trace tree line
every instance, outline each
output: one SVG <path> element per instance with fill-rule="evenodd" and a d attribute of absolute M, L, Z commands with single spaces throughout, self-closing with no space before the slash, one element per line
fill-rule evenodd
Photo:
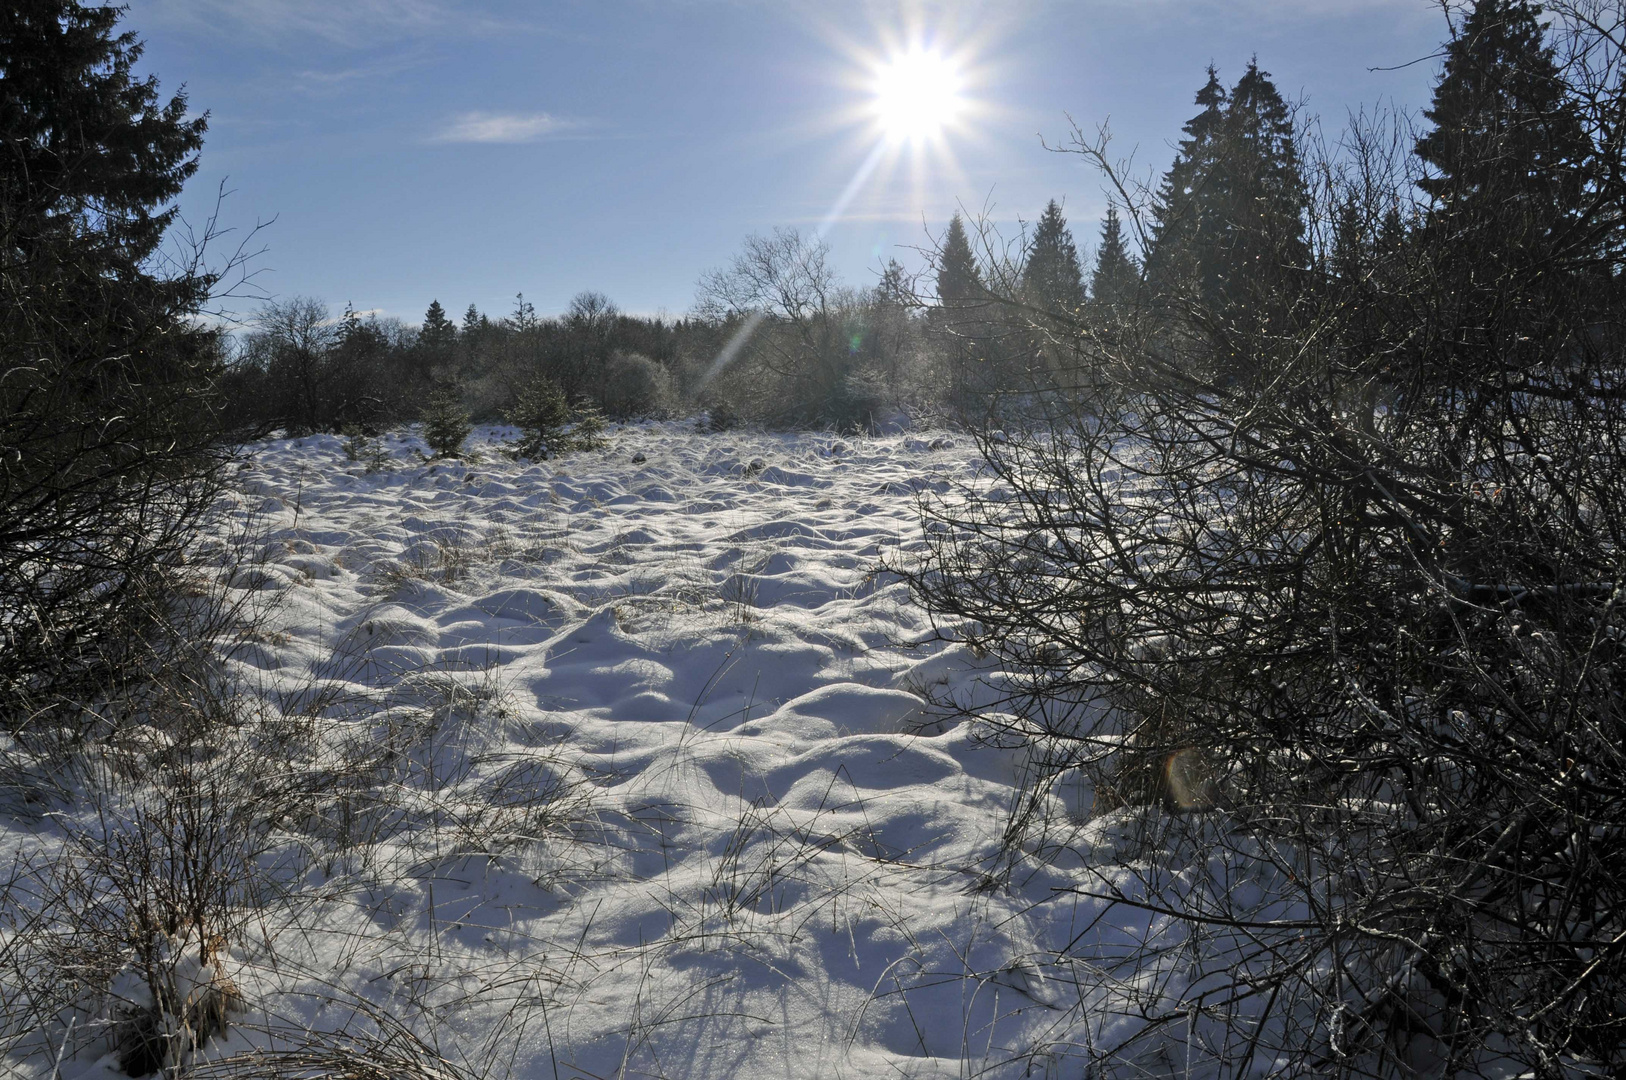
<path fill-rule="evenodd" d="M 337 318 L 317 299 L 298 297 L 266 304 L 237 343 L 221 385 L 234 420 L 244 426 L 275 424 L 293 431 L 369 429 L 414 421 L 433 395 L 451 393 L 475 421 L 501 421 L 530 386 L 544 380 L 576 404 L 618 419 L 714 408 L 717 414 L 779 425 L 871 426 L 903 408 L 966 419 L 1002 411 L 1065 378 L 1054 335 L 1077 322 L 1099 323 L 1129 309 L 1144 290 L 1167 297 L 1176 283 L 1200 283 L 1201 297 L 1270 319 L 1260 300 L 1289 305 L 1290 268 L 1308 262 L 1304 217 L 1308 203 L 1289 109 L 1266 73 L 1253 62 L 1229 92 L 1211 67 L 1174 163 L 1163 178 L 1158 214 L 1138 256 L 1116 205 L 1109 206 L 1088 273 L 1060 202 L 1055 199 L 1009 244 L 980 222 L 975 238 L 957 213 L 931 247 L 927 273 L 912 276 L 893 258 L 869 289 L 841 283 L 822 243 L 790 229 L 748 238 L 730 265 L 703 276 L 693 312 L 675 321 L 627 316 L 602 294 L 584 291 L 559 317 L 540 317 L 521 294 L 511 313 L 494 319 L 471 305 L 455 323 L 436 299 L 417 327 L 346 310 Z"/>
<path fill-rule="evenodd" d="M 827 425 L 849 430 L 868 427 L 901 410 L 939 411 L 971 404 L 969 381 L 944 384 L 964 321 L 937 318 L 939 306 L 893 258 L 870 289 L 844 285 L 829 265 L 827 247 L 791 229 L 748 238 L 731 264 L 702 278 L 694 311 L 674 320 L 627 315 L 602 293 L 582 292 L 559 317 L 541 317 L 521 294 L 511 312 L 495 318 L 472 305 L 455 321 L 436 299 L 416 326 L 347 308 L 336 316 L 320 299 L 296 297 L 264 303 L 240 335 L 222 339 L 224 373 L 219 385 L 229 425 L 244 431 L 278 426 L 291 432 L 373 430 L 419 420 L 431 396 L 451 394 L 475 422 L 500 422 L 539 381 L 557 388 L 575 407 L 595 410 L 610 418 L 659 417 L 708 409 L 721 416 L 775 425 Z M 1050 202 L 1023 248 L 1020 270 L 1034 302 L 1072 312 L 1087 303 L 1079 254 L 1058 202 Z M 937 288 L 951 298 L 963 297 L 985 277 L 966 245 L 963 221 L 956 215 L 947 229 L 965 251 L 965 261 L 937 272 Z M 1113 217 L 1095 289 L 1122 289 L 1139 274 Z M 996 363 L 1012 390 L 1024 386 L 1015 357 Z"/>
<path fill-rule="evenodd" d="M 1026 308 L 1068 320 L 1131 302 L 1143 276 L 1115 207 L 1109 209 L 1089 278 L 1060 203 L 1053 199 L 1015 243 L 974 252 L 961 214 L 949 220 L 928 274 L 911 275 L 892 258 L 868 289 L 844 284 L 829 264 L 826 245 L 791 229 L 749 237 L 729 265 L 702 276 L 692 312 L 674 320 L 627 315 L 601 293 L 583 291 L 558 317 L 544 317 L 520 294 L 511 313 L 494 318 L 471 304 L 456 322 L 436 299 L 417 326 L 346 309 L 336 317 L 321 300 L 300 296 L 265 304 L 227 348 L 220 387 L 230 424 L 242 430 L 275 426 L 296 432 L 376 429 L 420 420 L 431 397 L 451 395 L 476 422 L 501 422 L 539 382 L 555 388 L 573 404 L 618 420 L 710 410 L 718 416 L 776 425 L 866 429 L 903 410 L 961 418 L 981 415 L 1002 396 L 1027 394 L 1042 386 L 1040 349 L 1027 327 L 997 311 L 1000 284 L 1014 281 Z"/>
<path fill-rule="evenodd" d="M 235 423 L 245 428 L 271 424 L 296 432 L 380 429 L 417 420 L 426 400 L 439 391 L 455 390 L 462 405 L 478 420 L 499 421 L 530 380 L 548 378 L 572 399 L 588 400 L 614 418 L 660 414 L 674 408 L 680 389 L 679 343 L 692 333 L 686 323 L 628 317 L 601 294 L 586 292 L 575 298 L 564 316 L 544 319 L 521 294 L 511 314 L 494 319 L 470 305 L 458 323 L 435 301 L 417 327 L 347 309 L 336 318 L 320 300 L 300 296 L 263 305 L 249 331 L 237 339 L 220 387 Z"/>

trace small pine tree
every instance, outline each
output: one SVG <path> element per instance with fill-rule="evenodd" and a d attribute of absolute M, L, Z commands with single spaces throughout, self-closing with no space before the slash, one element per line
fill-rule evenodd
<path fill-rule="evenodd" d="M 986 300 L 987 292 L 970 246 L 961 216 L 957 213 L 952 217 L 943 239 L 938 265 L 936 286 L 940 307 L 951 309 Z"/>
<path fill-rule="evenodd" d="M 547 377 L 538 377 L 521 392 L 506 415 L 510 422 L 521 429 L 521 438 L 510 446 L 509 452 L 517 458 L 544 460 L 563 453 L 599 448 L 607 444 L 604 437 L 605 421 L 597 409 L 587 406 L 572 410 L 564 392 L 557 382 Z"/>
<path fill-rule="evenodd" d="M 1140 282 L 1140 268 L 1128 251 L 1122 231 L 1122 225 L 1116 207 L 1109 205 L 1102 227 L 1102 237 L 1091 281 L 1091 297 L 1096 304 L 1109 311 L 1119 311 L 1132 302 Z"/>
<path fill-rule="evenodd" d="M 739 426 L 742 421 L 737 409 L 725 398 L 714 398 L 708 403 L 704 421 L 699 426 L 699 430 L 708 433 L 718 433 L 731 430 Z"/>
<path fill-rule="evenodd" d="M 436 458 L 457 456 L 472 429 L 469 417 L 462 404 L 461 395 L 455 387 L 443 387 L 432 393 L 427 400 L 423 409 L 423 437 Z"/>
<path fill-rule="evenodd" d="M 608 445 L 608 440 L 605 435 L 606 421 L 602 413 L 590 404 L 583 404 L 574 413 L 574 424 L 569 434 L 570 450 L 586 450 L 599 449 Z"/>
<path fill-rule="evenodd" d="M 522 431 L 521 438 L 510 447 L 510 452 L 516 457 L 544 460 L 563 450 L 563 433 L 570 416 L 568 402 L 561 388 L 551 379 L 543 377 L 534 380 L 520 392 L 505 417 Z"/>
<path fill-rule="evenodd" d="M 1051 199 L 1037 225 L 1022 276 L 1022 292 L 1028 303 L 1049 311 L 1073 316 L 1080 311 L 1085 300 L 1081 266 L 1076 246 L 1058 203 Z"/>
<path fill-rule="evenodd" d="M 388 469 L 390 465 L 390 454 L 378 435 L 368 433 L 358 427 L 350 426 L 341 431 L 345 436 L 343 450 L 347 461 L 364 465 L 366 474 L 373 474 Z"/>
<path fill-rule="evenodd" d="M 447 355 L 455 343 L 457 335 L 457 326 L 447 315 L 438 300 L 433 300 L 425 315 L 418 338 L 419 345 L 427 351 L 437 356 Z"/>

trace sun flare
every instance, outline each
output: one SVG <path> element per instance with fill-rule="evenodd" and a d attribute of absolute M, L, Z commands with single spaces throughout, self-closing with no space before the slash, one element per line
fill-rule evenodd
<path fill-rule="evenodd" d="M 935 138 L 957 122 L 963 109 L 963 75 L 955 61 L 936 52 L 915 48 L 891 56 L 876 70 L 873 105 L 875 118 L 887 136 L 896 141 L 923 141 Z"/>

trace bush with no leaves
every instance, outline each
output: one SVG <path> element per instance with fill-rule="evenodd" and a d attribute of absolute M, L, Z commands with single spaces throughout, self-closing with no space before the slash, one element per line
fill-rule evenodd
<path fill-rule="evenodd" d="M 1325 160 L 1307 219 L 1324 244 L 1306 265 L 1274 258 L 1297 282 L 1265 319 L 1180 281 L 1154 288 L 1107 326 L 1070 328 L 1071 387 L 1042 398 L 1049 421 L 981 434 L 990 475 L 936 502 L 925 537 L 930 556 L 903 572 L 948 628 L 1012 672 L 1007 701 L 983 721 L 993 737 L 1028 749 L 1031 773 L 1007 833 L 1012 864 L 1054 842 L 1051 784 L 1081 772 L 1093 779 L 1104 829 L 1144 825 L 1145 845 L 1087 859 L 1066 893 L 1131 918 L 1169 919 L 1163 941 L 1127 954 L 1077 938 L 1068 961 L 1138 979 L 1163 964 L 1177 965 L 1182 983 L 1106 997 L 1104 1011 L 1132 1020 L 1127 1041 L 1097 1048 L 1102 1073 L 1151 1068 L 1170 1024 L 1207 1075 L 1357 1076 L 1617 1074 L 1626 1064 L 1626 574 L 1626 382 L 1622 373 L 1622 145 L 1612 137 L 1626 12 L 1619 5 L 1554 3 L 1563 69 L 1543 78 L 1596 138 L 1575 203 L 1523 196 L 1540 169 L 1508 169 L 1502 142 L 1464 143 L 1466 180 L 1436 179 L 1441 198 L 1416 205 L 1415 158 L 1381 159 L 1382 132 L 1354 131 L 1351 161 Z M 1477 16 L 1535 20 L 1526 5 L 1483 3 Z M 1117 180 L 1100 141 L 1079 136 L 1078 149 Z M 1157 800 L 1194 816 L 1178 820 L 1131 806 Z M 1119 185 L 1133 217 L 1151 195 Z"/>
<path fill-rule="evenodd" d="M 637 417 L 662 416 L 670 410 L 673 399 L 670 375 L 659 363 L 642 354 L 617 350 L 611 353 L 605 364 L 600 395 L 606 415 L 621 420 Z"/>

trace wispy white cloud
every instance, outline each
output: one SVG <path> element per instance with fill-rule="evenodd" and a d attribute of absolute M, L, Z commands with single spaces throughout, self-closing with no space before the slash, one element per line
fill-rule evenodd
<path fill-rule="evenodd" d="M 515 144 L 532 142 L 580 126 L 574 122 L 555 117 L 547 113 L 500 113 L 481 111 L 474 111 L 460 114 L 432 138 L 433 142 L 456 143 Z"/>
<path fill-rule="evenodd" d="M 158 23 L 204 32 L 236 32 L 264 40 L 353 45 L 369 38 L 376 42 L 381 36 L 394 41 L 428 32 L 444 24 L 450 13 L 442 0 L 347 0 L 339 5 L 326 0 L 137 0 L 132 12 L 132 23 L 141 26 Z"/>
<path fill-rule="evenodd" d="M 449 35 L 476 35 L 540 29 L 540 22 L 533 17 L 509 18 L 491 16 L 482 4 L 461 0 L 274 0 L 132 0 L 132 25 L 143 28 L 158 24 L 209 34 L 243 34 L 288 48 L 318 42 L 343 48 L 371 48 L 382 42 L 396 42 Z"/>
<path fill-rule="evenodd" d="M 410 50 L 369 63 L 324 69 L 314 68 L 292 71 L 287 77 L 291 88 L 313 95 L 345 93 L 359 84 L 388 79 L 422 66 L 427 61 L 421 51 Z"/>

